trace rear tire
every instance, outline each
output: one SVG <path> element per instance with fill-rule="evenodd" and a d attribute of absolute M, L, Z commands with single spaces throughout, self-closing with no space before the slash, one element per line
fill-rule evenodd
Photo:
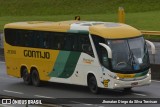
<path fill-rule="evenodd" d="M 29 85 L 31 84 L 31 79 L 29 74 L 27 68 L 24 68 L 22 71 L 22 76 L 24 83 L 24 84 Z"/>
<path fill-rule="evenodd" d="M 92 93 L 97 94 L 99 91 L 99 87 L 98 89 L 97 82 L 95 76 L 90 76 L 88 80 L 88 85 L 89 89 Z"/>
<path fill-rule="evenodd" d="M 32 79 L 32 83 L 33 85 L 38 87 L 39 85 L 40 87 L 40 80 L 38 71 L 35 69 L 32 71 L 31 77 Z"/>

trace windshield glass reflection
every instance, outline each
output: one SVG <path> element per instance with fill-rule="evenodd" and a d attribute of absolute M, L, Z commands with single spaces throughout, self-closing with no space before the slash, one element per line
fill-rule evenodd
<path fill-rule="evenodd" d="M 116 70 L 120 70 L 126 72 L 124 73 L 133 71 L 138 70 L 140 70 L 145 68 L 149 66 L 149 60 L 148 53 L 145 42 L 143 38 L 144 37 L 139 37 L 137 38 L 128 39 L 122 40 L 106 40 L 107 43 L 110 47 L 112 51 L 112 55 L 113 57 L 111 61 L 112 65 L 112 69 Z"/>

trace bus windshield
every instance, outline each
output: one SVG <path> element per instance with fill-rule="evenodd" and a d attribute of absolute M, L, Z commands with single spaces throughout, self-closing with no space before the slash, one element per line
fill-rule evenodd
<path fill-rule="evenodd" d="M 145 41 L 143 37 L 140 37 L 136 38 L 128 39 L 112 40 L 106 40 L 106 44 L 111 48 L 112 52 L 112 61 L 111 59 L 112 69 L 115 71 L 120 71 L 120 73 L 135 73 L 135 71 L 139 71 L 149 67 L 149 59 L 148 50 L 147 50 Z"/>

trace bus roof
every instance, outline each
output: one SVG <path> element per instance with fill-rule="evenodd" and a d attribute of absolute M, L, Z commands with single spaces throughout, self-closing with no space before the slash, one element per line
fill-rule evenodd
<path fill-rule="evenodd" d="M 69 32 L 74 31 L 72 32 L 79 31 L 86 31 L 90 33 L 91 34 L 97 35 L 102 37 L 110 39 L 127 38 L 136 37 L 141 35 L 141 32 L 133 27 L 130 26 L 125 24 L 119 23 L 108 22 L 92 21 L 80 21 L 75 20 L 71 21 L 63 21 L 57 22 L 39 21 L 34 21 L 22 22 L 18 22 L 6 24 L 4 28 L 22 29 L 33 30 L 49 31 L 62 32 Z"/>

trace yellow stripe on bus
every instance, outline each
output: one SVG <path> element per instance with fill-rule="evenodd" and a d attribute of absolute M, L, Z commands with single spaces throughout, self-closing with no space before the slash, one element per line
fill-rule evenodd
<path fill-rule="evenodd" d="M 135 74 L 121 74 L 117 73 L 117 76 L 120 78 L 134 78 L 135 76 Z"/>

